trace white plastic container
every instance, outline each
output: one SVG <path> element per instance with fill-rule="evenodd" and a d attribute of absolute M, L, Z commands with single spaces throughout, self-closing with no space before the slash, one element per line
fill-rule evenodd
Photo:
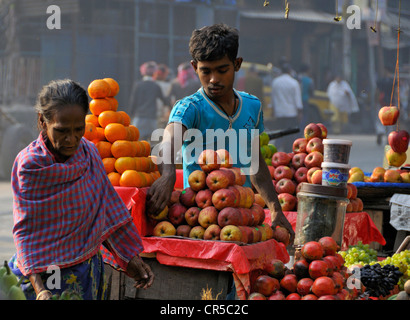
<path fill-rule="evenodd" d="M 352 145 L 352 141 L 348 140 L 338 139 L 323 139 L 324 151 L 323 155 L 324 159 L 323 162 L 330 162 L 337 163 L 348 164 L 349 161 L 350 151 Z"/>
<path fill-rule="evenodd" d="M 322 168 L 322 185 L 328 186 L 341 187 L 346 187 L 349 175 L 350 166 L 346 164 L 331 162 L 322 162 L 321 166 Z"/>

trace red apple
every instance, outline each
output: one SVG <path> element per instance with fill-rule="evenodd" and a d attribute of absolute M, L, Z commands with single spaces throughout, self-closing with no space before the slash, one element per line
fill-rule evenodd
<path fill-rule="evenodd" d="M 281 165 L 277 167 L 276 166 L 274 173 L 274 179 L 278 181 L 283 178 L 293 179 L 293 173 L 289 166 Z"/>
<path fill-rule="evenodd" d="M 260 194 L 259 193 L 255 193 L 254 198 L 255 196 L 255 203 L 259 204 L 260 206 L 264 208 L 265 206 L 266 208 L 266 204 L 264 200 Z"/>
<path fill-rule="evenodd" d="M 296 187 L 295 193 L 296 195 L 299 191 L 300 193 L 301 187 L 302 189 L 302 184 L 307 182 L 301 182 L 299 183 L 298 183 Z"/>
<path fill-rule="evenodd" d="M 236 176 L 234 172 L 235 171 L 230 168 L 222 167 L 221 166 L 220 170 L 223 170 L 225 174 L 227 174 L 229 181 L 229 186 L 230 186 L 234 185 L 236 180 Z"/>
<path fill-rule="evenodd" d="M 381 122 L 384 126 L 388 126 L 396 124 L 397 120 L 399 116 L 399 109 L 395 106 L 383 106 L 379 111 L 378 116 Z"/>
<path fill-rule="evenodd" d="M 218 215 L 217 220 L 218 225 L 222 228 L 228 225 L 235 225 L 237 226 L 242 225 L 242 214 L 239 210 L 238 208 L 228 207 L 226 207 L 220 211 Z"/>
<path fill-rule="evenodd" d="M 153 236 L 161 237 L 164 236 L 172 236 L 176 235 L 176 229 L 174 225 L 171 222 L 167 221 L 162 221 L 155 225 L 155 226 L 153 230 Z"/>
<path fill-rule="evenodd" d="M 203 189 L 205 190 L 199 190 L 195 197 L 195 201 L 198 207 L 200 208 L 204 208 L 212 205 L 212 199 L 213 193 L 212 191 L 208 189 Z"/>
<path fill-rule="evenodd" d="M 201 210 L 199 207 L 191 207 L 187 209 L 185 213 L 185 221 L 192 227 L 198 225 L 198 220 L 199 214 Z"/>
<path fill-rule="evenodd" d="M 212 203 L 216 209 L 221 210 L 224 208 L 229 207 L 236 207 L 236 204 L 237 200 L 235 195 L 233 191 L 228 189 L 222 189 L 215 191 L 212 197 Z"/>
<path fill-rule="evenodd" d="M 168 218 L 171 223 L 175 226 L 177 226 L 181 224 L 185 221 L 185 213 L 187 210 L 187 208 L 183 205 L 180 203 L 175 203 L 169 208 L 168 213 Z"/>
<path fill-rule="evenodd" d="M 322 182 L 322 169 L 318 169 L 320 170 L 315 170 L 315 173 L 314 171 L 311 177 L 312 184 L 320 184 L 321 186 Z"/>
<path fill-rule="evenodd" d="M 401 178 L 400 173 L 398 170 L 392 169 L 387 169 L 384 175 L 384 182 L 397 183 L 398 183 L 402 182 Z"/>
<path fill-rule="evenodd" d="M 223 241 L 240 241 L 242 237 L 240 229 L 235 225 L 225 225 L 221 230 L 220 235 L 220 239 Z"/>
<path fill-rule="evenodd" d="M 168 208 L 169 207 L 173 204 L 179 202 L 179 198 L 181 193 L 181 190 L 175 190 L 173 191 L 172 191 L 170 200 L 168 204 Z"/>
<path fill-rule="evenodd" d="M 297 153 L 293 156 L 292 160 L 292 164 L 293 168 L 297 169 L 304 166 L 304 161 L 307 155 L 307 153 Z"/>
<path fill-rule="evenodd" d="M 229 185 L 228 190 L 230 190 L 235 194 L 235 198 L 236 200 L 233 206 L 235 207 L 239 207 L 240 205 L 241 198 L 241 194 L 238 188 L 237 189 L 235 185 L 231 186 L 230 187 Z"/>
<path fill-rule="evenodd" d="M 307 153 L 306 149 L 308 142 L 309 141 L 305 138 L 298 138 L 294 140 L 292 147 L 292 149 L 295 154 L 300 153 Z"/>
<path fill-rule="evenodd" d="M 188 187 L 181 191 L 181 192 L 179 200 L 181 204 L 188 208 L 196 205 L 195 201 L 196 193 L 191 187 Z"/>
<path fill-rule="evenodd" d="M 189 237 L 189 234 L 191 230 L 191 226 L 187 225 L 183 224 L 185 225 L 179 225 L 176 229 L 176 235 L 178 236 L 185 237 Z"/>
<path fill-rule="evenodd" d="M 253 239 L 252 243 L 256 243 L 261 241 L 262 234 L 261 233 L 261 232 L 257 226 L 250 227 L 252 230 L 253 235 Z"/>
<path fill-rule="evenodd" d="M 196 239 L 203 239 L 204 237 L 205 229 L 201 226 L 193 226 L 191 230 L 189 236 L 189 238 Z"/>
<path fill-rule="evenodd" d="M 207 149 L 203 151 L 202 151 L 198 159 L 198 163 L 201 169 L 206 173 L 208 173 L 212 171 L 220 168 L 221 164 L 221 160 L 218 154 L 215 150 Z"/>
<path fill-rule="evenodd" d="M 239 240 L 243 243 L 247 244 L 249 243 L 248 234 L 245 229 L 245 226 L 238 226 L 238 227 L 241 232 L 241 240 Z"/>
<path fill-rule="evenodd" d="M 274 179 L 274 175 L 275 167 L 271 166 L 268 166 L 268 169 L 270 173 L 271 179 Z"/>
<path fill-rule="evenodd" d="M 317 123 L 318 127 L 319 126 L 321 130 L 321 137 L 322 139 L 326 139 L 327 137 L 328 131 L 325 125 L 321 123 Z"/>
<path fill-rule="evenodd" d="M 234 185 L 233 188 L 237 189 L 240 195 L 238 201 L 239 199 L 239 205 L 238 203 L 237 207 L 243 207 L 243 208 L 247 207 L 249 200 L 248 198 L 249 196 L 247 192 L 247 191 L 244 186 Z"/>
<path fill-rule="evenodd" d="M 253 243 L 253 229 L 249 226 L 239 226 L 240 228 L 241 233 L 245 232 L 247 235 L 247 243 L 249 244 Z"/>
<path fill-rule="evenodd" d="M 297 202 L 297 198 L 293 195 L 288 193 L 282 193 L 278 194 L 278 199 L 282 209 L 282 211 L 294 211 L 294 210 L 296 207 Z"/>
<path fill-rule="evenodd" d="M 323 154 L 324 148 L 322 140 L 320 137 L 312 137 L 314 138 L 310 139 L 307 145 L 306 149 L 307 153 L 310 153 L 314 151 L 317 151 Z"/>
<path fill-rule="evenodd" d="M 188 180 L 189 186 L 193 189 L 191 190 L 198 191 L 204 189 L 206 186 L 206 174 L 204 171 L 200 170 L 196 170 L 189 174 Z"/>
<path fill-rule="evenodd" d="M 253 204 L 255 201 L 255 195 L 253 189 L 249 187 L 243 187 L 245 188 L 246 196 L 245 208 L 250 208 Z"/>
<path fill-rule="evenodd" d="M 275 168 L 281 165 L 289 165 L 289 164 L 291 160 L 291 156 L 287 153 L 279 151 L 272 156 L 272 166 L 276 167 Z"/>
<path fill-rule="evenodd" d="M 302 182 L 307 182 L 307 176 L 308 168 L 303 166 L 299 168 L 295 171 L 294 178 L 299 185 Z"/>
<path fill-rule="evenodd" d="M 242 216 L 242 225 L 247 226 L 252 226 L 253 224 L 254 219 L 252 214 L 251 209 L 247 208 L 238 208 Z"/>
<path fill-rule="evenodd" d="M 312 180 L 311 179 L 314 172 L 318 170 L 321 170 L 321 167 L 311 167 L 313 168 L 309 168 L 307 174 L 307 181 L 308 183 L 312 183 Z"/>
<path fill-rule="evenodd" d="M 306 167 L 309 168 L 316 167 L 320 167 L 322 162 L 323 162 L 323 155 L 321 152 L 317 151 L 313 151 L 307 155 L 304 162 Z"/>
<path fill-rule="evenodd" d="M 265 212 L 263 208 L 259 205 L 255 203 L 250 207 L 250 208 L 253 218 L 253 225 L 260 225 L 264 223 L 265 219 Z"/>
<path fill-rule="evenodd" d="M 386 158 L 389 165 L 390 166 L 396 167 L 400 167 L 403 163 L 404 164 L 407 158 L 407 154 L 404 152 L 396 152 L 392 150 L 394 149 L 389 149 L 386 153 Z"/>
<path fill-rule="evenodd" d="M 220 226 L 216 224 L 211 224 L 213 225 L 208 226 L 205 230 L 203 238 L 205 240 L 220 240 L 220 234 L 221 230 Z"/>
<path fill-rule="evenodd" d="M 229 177 L 225 171 L 219 169 L 218 170 L 214 170 L 207 175 L 206 180 L 206 184 L 211 191 L 215 191 L 223 188 L 227 188 L 229 185 L 230 181 Z"/>
<path fill-rule="evenodd" d="M 224 149 L 219 149 L 215 151 L 218 155 L 221 161 L 221 167 L 230 168 L 233 166 L 233 160 L 228 151 Z"/>
<path fill-rule="evenodd" d="M 355 199 L 357 196 L 358 191 L 356 185 L 355 185 L 352 183 L 347 183 L 347 187 L 351 189 L 351 192 L 350 199 Z M 349 190 L 348 191 L 349 193 Z"/>
<path fill-rule="evenodd" d="M 401 130 L 397 131 L 392 131 L 388 136 L 388 142 L 391 147 L 393 151 L 400 153 L 408 151 L 407 150 L 409 145 L 409 141 L 410 137 L 408 132 L 404 130 Z"/>
<path fill-rule="evenodd" d="M 231 170 L 234 172 L 235 176 L 235 185 L 240 185 L 240 186 L 244 185 L 246 181 L 246 177 L 243 173 L 241 169 L 237 167 L 233 167 L 228 169 Z"/>
<path fill-rule="evenodd" d="M 211 225 L 213 224 L 217 224 L 218 218 L 218 211 L 215 207 L 211 206 L 205 208 L 200 211 L 198 219 L 198 223 L 205 229 Z"/>
<path fill-rule="evenodd" d="M 285 228 L 281 226 L 277 226 L 274 230 L 273 237 L 276 241 L 284 243 L 285 247 L 289 245 L 290 235 L 286 228 Z"/>
<path fill-rule="evenodd" d="M 276 183 L 276 190 L 277 194 L 284 193 L 294 194 L 296 189 L 296 185 L 291 179 L 283 178 Z"/>
<path fill-rule="evenodd" d="M 322 134 L 321 129 L 316 123 L 309 123 L 304 129 L 304 136 L 308 141 L 313 138 L 316 137 L 321 137 Z"/>

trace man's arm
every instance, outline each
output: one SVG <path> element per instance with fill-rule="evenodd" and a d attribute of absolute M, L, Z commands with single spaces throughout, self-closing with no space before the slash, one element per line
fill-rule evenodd
<path fill-rule="evenodd" d="M 176 175 L 175 160 L 177 151 L 180 149 L 186 129 L 181 123 L 172 123 L 167 125 L 161 145 L 160 160 L 163 161 L 157 165 L 161 174 L 160 178 L 155 181 L 149 189 L 147 196 L 146 210 L 148 214 L 156 215 L 162 211 L 168 203 L 170 199 L 172 191 L 173 191 L 176 179 Z"/>
<path fill-rule="evenodd" d="M 259 156 L 259 167 L 256 173 L 250 176 L 252 184 L 254 185 L 257 191 L 262 197 L 271 213 L 272 226 L 273 230 L 277 226 L 281 226 L 285 227 L 288 231 L 290 235 L 290 244 L 292 244 L 294 240 L 295 234 L 293 230 L 291 225 L 283 213 L 281 206 L 278 199 L 277 194 L 271 179 L 270 173 L 260 151 L 259 142 L 259 137 L 255 138 L 253 144 L 253 148 L 258 148 Z"/>

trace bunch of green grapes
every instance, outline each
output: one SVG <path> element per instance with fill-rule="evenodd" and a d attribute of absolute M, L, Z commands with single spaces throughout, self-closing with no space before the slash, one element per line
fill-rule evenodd
<path fill-rule="evenodd" d="M 347 251 L 339 251 L 338 253 L 343 257 L 345 261 L 344 266 L 348 267 L 355 264 L 359 264 L 364 265 L 369 264 L 372 262 L 377 261 L 377 251 L 370 248 L 368 244 L 364 244 L 360 241 L 355 245 L 350 245 Z"/>
<path fill-rule="evenodd" d="M 400 290 L 403 290 L 404 284 L 410 277 L 410 250 L 405 250 L 401 252 L 393 254 L 391 257 L 388 257 L 382 261 L 374 262 L 369 263 L 372 264 L 379 263 L 382 267 L 386 265 L 393 265 L 399 268 L 399 271 L 403 273 L 402 277 L 400 278 L 398 283 Z"/>

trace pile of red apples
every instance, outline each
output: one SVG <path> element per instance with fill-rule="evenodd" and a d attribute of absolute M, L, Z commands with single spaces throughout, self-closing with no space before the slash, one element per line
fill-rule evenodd
<path fill-rule="evenodd" d="M 251 283 L 251 292 L 248 298 L 250 300 L 351 300 L 356 298 L 361 292 L 354 288 L 350 290 L 347 286 L 347 280 L 351 272 L 346 269 L 343 257 L 337 253 L 338 247 L 336 242 L 330 237 L 324 237 L 316 241 L 311 241 L 304 244 L 300 251 L 300 255 L 294 263 L 292 268 L 288 269 L 280 260 L 276 259 L 272 260 L 264 269 Z M 361 286 L 360 290 L 365 287 Z"/>
<path fill-rule="evenodd" d="M 221 149 L 216 151 L 208 149 L 202 152 L 198 159 L 199 169 L 192 172 L 188 178 L 189 187 L 182 190 L 176 190 L 172 192 L 171 200 L 162 212 L 156 216 L 150 216 L 156 223 L 153 232 L 153 236 L 179 236 L 193 239 L 231 241 L 250 244 L 271 239 L 283 242 L 287 245 L 289 240 L 289 235 L 285 229 L 280 227 L 274 231 L 269 225 L 264 223 L 265 219 L 264 202 L 260 194 L 255 194 L 252 188 L 244 186 L 246 178 L 239 168 L 233 166 L 232 159 L 227 150 Z"/>
<path fill-rule="evenodd" d="M 302 182 L 317 184 L 322 184 L 322 172 L 321 165 L 323 161 L 323 149 L 324 151 L 323 141 L 327 136 L 327 129 L 322 123 L 310 123 L 304 129 L 304 136 L 294 140 L 291 153 L 277 152 L 272 156 L 272 166 L 268 166 L 278 197 L 280 203 L 283 211 L 294 211 L 297 206 L 297 200 L 296 195 L 300 188 Z"/>

